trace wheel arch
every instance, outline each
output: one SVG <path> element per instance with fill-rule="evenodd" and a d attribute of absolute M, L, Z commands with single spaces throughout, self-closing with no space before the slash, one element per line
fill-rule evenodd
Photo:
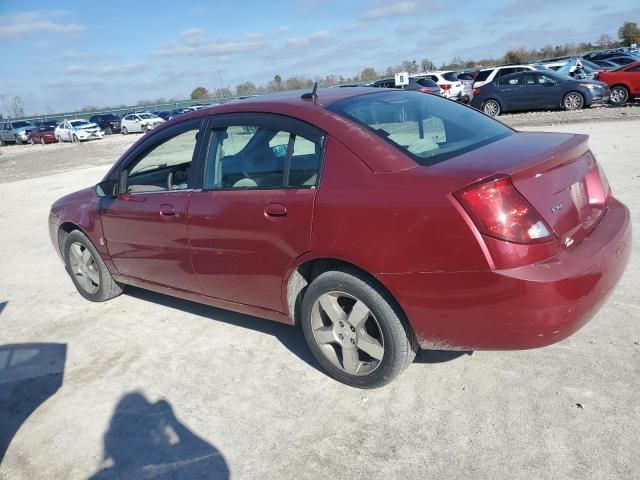
<path fill-rule="evenodd" d="M 301 262 L 291 270 L 285 284 L 286 288 L 286 300 L 287 312 L 293 324 L 295 325 L 300 323 L 300 316 L 302 301 L 308 285 L 321 274 L 328 271 L 338 270 L 343 271 L 353 271 L 371 280 L 392 303 L 393 308 L 397 311 L 402 321 L 406 323 L 412 334 L 415 335 L 413 328 L 400 304 L 389 288 L 374 275 L 370 273 L 365 269 L 355 264 L 345 260 L 331 257 L 323 257 L 319 258 L 309 258 Z"/>
<path fill-rule="evenodd" d="M 57 239 L 58 237 L 58 248 L 60 253 L 63 258 L 64 256 L 64 252 L 63 250 L 65 241 L 69 234 L 75 230 L 79 231 L 89 238 L 86 232 L 78 225 L 72 222 L 66 221 L 59 225 Z"/>
<path fill-rule="evenodd" d="M 495 96 L 491 96 L 482 101 L 481 108 L 481 109 L 484 114 L 484 107 L 487 102 L 491 101 L 495 101 L 498 105 L 500 109 L 500 113 L 505 112 L 504 105 L 502 101 L 498 98 Z"/>

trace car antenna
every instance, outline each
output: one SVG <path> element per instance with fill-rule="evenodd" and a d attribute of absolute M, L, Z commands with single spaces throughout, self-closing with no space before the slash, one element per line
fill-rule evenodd
<path fill-rule="evenodd" d="M 317 92 L 318 82 L 316 81 L 313 88 L 312 92 L 308 93 L 310 92 L 304 93 L 301 97 L 302 99 L 307 100 L 311 99 L 315 103 L 317 99 Z"/>

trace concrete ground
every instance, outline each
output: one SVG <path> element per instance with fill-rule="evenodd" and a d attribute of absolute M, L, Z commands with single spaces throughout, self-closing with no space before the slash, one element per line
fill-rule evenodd
<path fill-rule="evenodd" d="M 127 145 L 114 138 L 113 143 L 64 147 L 69 154 L 104 149 L 92 166 L 50 174 L 57 164 L 48 164 L 47 147 L 5 147 L 33 151 L 21 155 L 19 169 L 0 162 L 0 173 L 23 169 L 30 173 L 15 181 L 1 174 L 0 195 L 0 274 L 0 479 L 172 478 L 335 478 L 386 479 L 390 478 L 635 479 L 639 476 L 640 406 L 640 242 L 634 238 L 632 258 L 624 278 L 606 305 L 586 327 L 560 344 L 541 349 L 517 352 L 420 352 L 414 364 L 392 384 L 374 391 L 360 391 L 335 382 L 318 369 L 297 329 L 132 288 L 116 299 L 99 305 L 87 302 L 76 291 L 48 240 L 47 217 L 50 204 L 59 196 L 96 182 Z M 632 209 L 633 228 L 640 233 L 640 120 L 544 127 L 535 129 L 590 133 L 592 149 L 605 169 L 615 194 Z M 5 153 L 2 162 L 18 161 Z"/>

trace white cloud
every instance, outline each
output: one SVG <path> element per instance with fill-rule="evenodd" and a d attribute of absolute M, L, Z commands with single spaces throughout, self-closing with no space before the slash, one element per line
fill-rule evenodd
<path fill-rule="evenodd" d="M 316 44 L 322 44 L 327 42 L 331 37 L 330 33 L 326 31 L 317 31 L 306 37 L 294 38 L 289 38 L 286 42 L 285 47 L 303 47 L 310 46 Z"/>
<path fill-rule="evenodd" d="M 143 73 L 149 70 L 149 65 L 142 63 L 129 63 L 125 64 L 108 65 L 100 67 L 91 67 L 76 65 L 72 65 L 65 68 L 65 73 L 71 75 L 95 74 L 108 75 L 127 75 Z"/>
<path fill-rule="evenodd" d="M 289 31 L 290 30 L 288 26 L 282 26 L 276 29 L 276 33 L 285 34 L 283 33 L 288 33 Z"/>
<path fill-rule="evenodd" d="M 22 38 L 34 35 L 51 34 L 76 34 L 82 32 L 87 28 L 83 25 L 72 23 L 63 23 L 55 19 L 63 14 L 63 12 L 32 11 L 16 14 L 0 16 L 0 39 L 4 39 L 9 40 Z"/>
<path fill-rule="evenodd" d="M 192 56 L 199 57 L 209 57 L 216 56 L 231 55 L 253 51 L 264 47 L 264 42 L 252 40 L 245 40 L 243 41 L 215 42 L 208 42 L 196 45 L 168 46 L 155 51 L 153 55 L 161 57 Z"/>
<path fill-rule="evenodd" d="M 398 2 L 372 7 L 366 11 L 364 17 L 368 19 L 379 19 L 396 16 L 407 15 L 415 12 L 418 6 L 416 1 L 401 1 Z"/>

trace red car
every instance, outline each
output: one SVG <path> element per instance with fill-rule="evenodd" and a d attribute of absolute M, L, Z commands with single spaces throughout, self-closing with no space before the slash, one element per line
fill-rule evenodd
<path fill-rule="evenodd" d="M 37 124 L 35 129 L 30 132 L 30 143 L 34 144 L 36 143 L 45 144 L 58 142 L 55 136 L 55 132 L 56 122 L 42 122 Z"/>
<path fill-rule="evenodd" d="M 599 72 L 597 76 L 597 80 L 605 83 L 610 87 L 611 93 L 610 101 L 614 104 L 623 104 L 635 97 L 640 97 L 640 61 L 619 68 L 614 70 Z"/>
<path fill-rule="evenodd" d="M 134 285 L 170 295 L 302 327 L 312 353 L 331 376 L 347 384 L 367 388 L 387 383 L 411 363 L 417 349 L 524 349 L 549 345 L 573 334 L 598 311 L 624 272 L 631 249 L 630 215 L 626 207 L 613 196 L 603 172 L 588 147 L 588 136 L 552 133 L 520 133 L 472 109 L 449 100 L 417 92 L 344 87 L 301 96 L 291 92 L 222 105 L 181 116 L 146 134 L 124 154 L 98 185 L 61 198 L 52 207 L 49 224 L 51 238 L 79 292 L 90 301 L 103 301 L 119 295 L 125 285 Z"/>

